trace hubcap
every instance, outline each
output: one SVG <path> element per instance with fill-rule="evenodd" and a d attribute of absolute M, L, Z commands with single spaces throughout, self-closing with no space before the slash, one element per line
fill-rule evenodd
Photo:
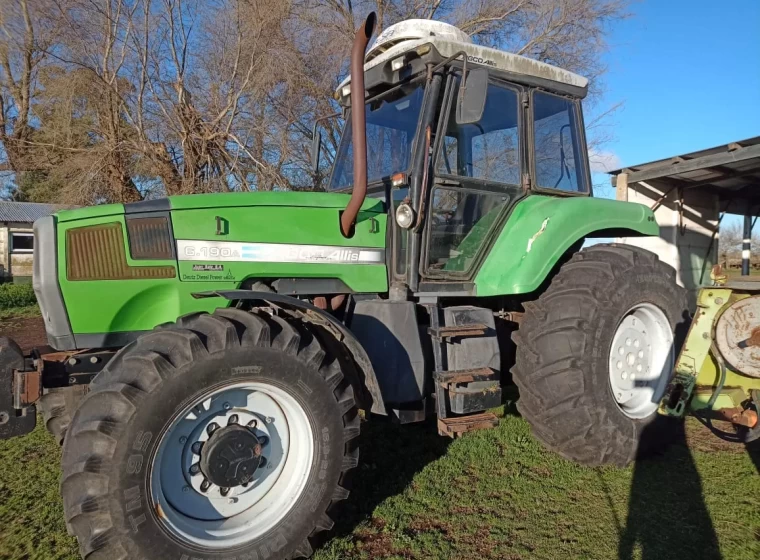
<path fill-rule="evenodd" d="M 313 431 L 305 411 L 295 398 L 281 388 L 265 383 L 252 382 L 224 386 L 201 396 L 175 416 L 162 438 L 152 464 L 151 495 L 160 521 L 170 533 L 184 542 L 216 550 L 239 546 L 256 539 L 271 529 L 287 515 L 303 492 L 311 470 L 314 457 Z"/>
<path fill-rule="evenodd" d="M 223 488 L 235 487 L 249 482 L 258 468 L 262 458 L 262 446 L 253 430 L 239 425 L 234 422 L 224 428 L 218 429 L 213 433 L 206 444 L 202 446 L 199 467 L 200 471 L 210 483 Z M 196 470 L 191 467 L 191 474 Z"/>
<path fill-rule="evenodd" d="M 675 353 L 672 330 L 666 315 L 660 308 L 650 303 L 643 303 L 635 306 L 628 311 L 619 325 L 613 337 L 609 358 L 609 380 L 614 399 L 623 413 L 632 418 L 638 419 L 648 417 L 657 409 L 660 400 L 664 394 L 674 365 Z"/>

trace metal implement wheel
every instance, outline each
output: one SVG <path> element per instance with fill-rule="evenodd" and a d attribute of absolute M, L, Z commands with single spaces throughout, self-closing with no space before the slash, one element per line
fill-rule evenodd
<path fill-rule="evenodd" d="M 640 303 L 627 312 L 614 334 L 609 355 L 609 380 L 614 398 L 622 412 L 631 418 L 646 418 L 656 411 L 672 374 L 675 361 L 674 337 L 668 318 L 663 310 L 651 303 Z"/>
<path fill-rule="evenodd" d="M 517 349 L 513 378 L 520 391 L 517 408 L 530 424 L 534 435 L 550 449 L 567 458 L 586 465 L 613 464 L 623 466 L 668 444 L 680 429 L 680 422 L 658 415 L 657 408 L 671 378 L 679 340 L 686 333 L 688 317 L 686 291 L 675 283 L 675 270 L 659 261 L 653 253 L 631 246 L 613 244 L 592 246 L 576 254 L 560 268 L 548 287 L 536 301 L 524 304 L 525 314 L 519 329 L 513 336 Z"/>
<path fill-rule="evenodd" d="M 163 513 L 161 521 L 174 536 L 189 543 L 213 549 L 226 549 L 256 540 L 283 519 L 303 492 L 314 457 L 313 433 L 307 414 L 294 397 L 278 387 L 264 383 L 249 382 L 224 386 L 196 399 L 174 418 L 159 444 L 151 477 L 151 497 Z"/>
<path fill-rule="evenodd" d="M 221 308 L 212 315 L 201 313 L 180 318 L 175 325 L 159 327 L 121 350 L 91 384 L 91 390 L 76 411 L 64 440 L 62 491 L 67 524 L 79 542 L 82 555 L 89 560 L 125 560 L 135 558 L 202 558 L 206 560 L 227 560 L 231 558 L 261 558 L 285 560 L 311 555 L 311 537 L 332 527 L 331 507 L 347 497 L 346 474 L 358 464 L 359 419 L 350 382 L 345 379 L 339 360 L 328 353 L 310 327 L 293 316 Z"/>

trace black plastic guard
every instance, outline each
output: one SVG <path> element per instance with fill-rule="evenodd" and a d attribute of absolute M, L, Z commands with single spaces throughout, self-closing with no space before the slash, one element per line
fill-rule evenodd
<path fill-rule="evenodd" d="M 13 407 L 13 372 L 17 369 L 23 369 L 25 364 L 23 353 L 16 343 L 7 337 L 0 337 L 0 439 L 5 439 L 26 434 L 34 430 L 36 423 L 36 409 L 33 405 L 22 410 L 18 410 Z"/>

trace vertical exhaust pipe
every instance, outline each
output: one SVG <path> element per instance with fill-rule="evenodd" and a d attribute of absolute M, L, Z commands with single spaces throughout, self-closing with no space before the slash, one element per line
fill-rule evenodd
<path fill-rule="evenodd" d="M 371 12 L 363 24 L 357 30 L 352 47 L 350 68 L 351 108 L 351 123 L 353 147 L 353 160 L 354 182 L 351 198 L 341 216 L 341 230 L 344 236 L 348 236 L 367 194 L 367 158 L 365 108 L 364 64 L 365 51 L 376 25 L 376 12 Z"/>

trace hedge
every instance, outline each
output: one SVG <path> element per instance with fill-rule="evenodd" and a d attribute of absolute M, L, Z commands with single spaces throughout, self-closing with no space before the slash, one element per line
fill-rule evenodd
<path fill-rule="evenodd" d="M 0 285 L 0 309 L 4 309 L 31 306 L 36 304 L 36 298 L 31 284 L 22 284 L 4 283 Z"/>

